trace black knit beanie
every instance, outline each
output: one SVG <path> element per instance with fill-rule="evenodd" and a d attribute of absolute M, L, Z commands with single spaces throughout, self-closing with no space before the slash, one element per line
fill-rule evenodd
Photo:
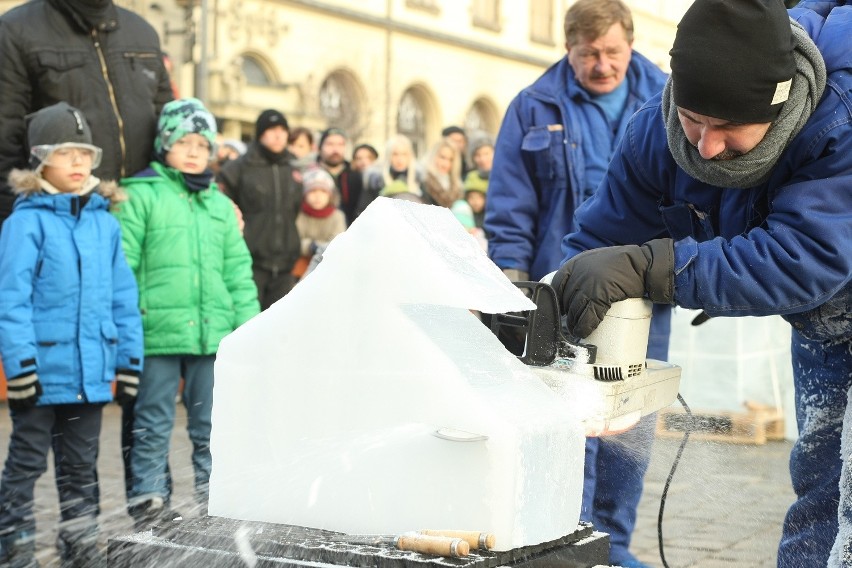
<path fill-rule="evenodd" d="M 317 148 L 321 149 L 324 143 L 329 136 L 334 135 L 339 135 L 346 139 L 347 139 L 347 135 L 342 129 L 334 127 L 330 127 L 323 131 L 320 135 Z"/>
<path fill-rule="evenodd" d="M 745 123 L 771 123 L 777 116 L 788 97 L 796 66 L 793 55 L 794 43 L 789 17 L 782 0 L 695 0 L 678 25 L 671 56 L 673 98 L 676 106 L 699 114 L 730 121 Z"/>
<path fill-rule="evenodd" d="M 274 109 L 266 109 L 258 117 L 256 123 L 256 139 L 259 139 L 267 129 L 277 126 L 283 126 L 283 128 L 289 132 L 289 128 L 287 120 L 284 114 Z"/>

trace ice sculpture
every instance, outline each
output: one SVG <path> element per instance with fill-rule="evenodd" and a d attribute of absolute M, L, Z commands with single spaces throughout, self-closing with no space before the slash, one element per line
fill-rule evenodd
<path fill-rule="evenodd" d="M 222 341 L 216 362 L 212 434 L 213 470 L 210 486 L 210 515 L 308 526 L 351 533 L 394 534 L 425 528 L 478 530 L 494 533 L 500 550 L 549 541 L 573 532 L 578 524 L 582 489 L 584 446 L 583 428 L 533 372 L 509 353 L 469 309 L 493 313 L 531 309 L 533 304 L 509 282 L 447 209 L 379 197 L 326 251 L 321 265 L 284 298 Z"/>

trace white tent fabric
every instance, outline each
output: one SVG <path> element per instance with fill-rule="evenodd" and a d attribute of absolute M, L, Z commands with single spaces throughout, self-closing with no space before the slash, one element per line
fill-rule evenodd
<path fill-rule="evenodd" d="M 783 409 L 786 439 L 795 439 L 797 435 L 794 407 L 792 371 L 790 354 L 791 328 L 780 316 L 763 317 L 713 318 L 698 327 L 690 323 L 701 312 L 677 308 L 673 314 L 669 361 L 682 367 L 680 392 L 687 403 L 694 410 L 743 411 L 746 400 Z"/>

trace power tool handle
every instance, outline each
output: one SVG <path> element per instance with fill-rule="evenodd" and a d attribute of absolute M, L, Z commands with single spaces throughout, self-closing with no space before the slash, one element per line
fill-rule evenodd
<path fill-rule="evenodd" d="M 427 554 L 456 558 L 465 557 L 469 554 L 470 547 L 467 542 L 459 538 L 454 538 L 416 534 L 410 535 L 401 535 L 395 539 L 395 544 L 398 549 L 417 552 Z"/>
<path fill-rule="evenodd" d="M 484 533 L 477 531 L 451 530 L 427 530 L 419 530 L 420 534 L 431 536 L 441 536 L 453 538 L 458 538 L 466 541 L 471 549 L 480 549 L 489 550 L 493 548 L 495 543 L 495 535 L 488 533 Z"/>

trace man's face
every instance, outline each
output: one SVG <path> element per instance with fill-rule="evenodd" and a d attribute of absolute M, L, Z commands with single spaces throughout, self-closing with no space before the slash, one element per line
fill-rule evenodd
<path fill-rule="evenodd" d="M 573 46 L 566 45 L 568 61 L 572 68 L 581 87 L 593 95 L 601 95 L 611 93 L 623 82 L 632 56 L 632 45 L 627 39 L 625 30 L 619 22 L 612 25 L 606 33 L 592 40 L 582 39 Z"/>
<path fill-rule="evenodd" d="M 279 125 L 267 129 L 260 135 L 259 142 L 271 152 L 275 154 L 282 153 L 287 146 L 289 133 L 284 127 Z"/>
<path fill-rule="evenodd" d="M 343 163 L 346 149 L 346 140 L 342 135 L 336 134 L 331 134 L 325 138 L 320 151 L 320 158 L 323 163 L 331 167 L 337 167 Z"/>
<path fill-rule="evenodd" d="M 696 147 L 701 157 L 707 160 L 728 160 L 742 155 L 752 150 L 763 139 L 772 123 L 738 123 L 699 114 L 682 108 L 678 108 L 678 116 L 685 134 L 690 143 Z"/>
<path fill-rule="evenodd" d="M 449 134 L 446 138 L 456 149 L 460 154 L 464 154 L 466 148 L 467 142 L 465 135 L 459 132 L 454 132 Z"/>

